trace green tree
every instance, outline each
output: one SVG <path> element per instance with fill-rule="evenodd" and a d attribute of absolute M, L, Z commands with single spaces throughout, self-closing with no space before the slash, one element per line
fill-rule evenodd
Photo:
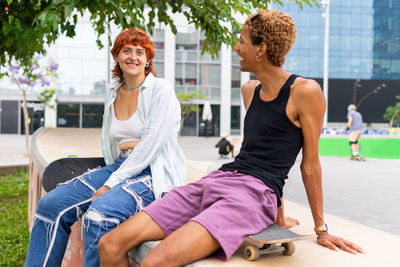
<path fill-rule="evenodd" d="M 249 14 L 255 8 L 266 8 L 271 1 L 282 5 L 282 0 L 195 0 L 137 0 L 133 1 L 119 0 L 2 0 L 0 4 L 0 66 L 4 66 L 15 58 L 24 66 L 29 67 L 29 62 L 36 53 L 45 54 L 45 44 L 52 44 L 59 36 L 64 34 L 69 37 L 75 36 L 75 29 L 77 22 L 78 14 L 89 12 L 92 25 L 98 36 L 97 43 L 100 47 L 104 46 L 98 38 L 105 33 L 110 21 L 123 28 L 132 27 L 141 28 L 151 33 L 156 24 L 169 25 L 174 33 L 178 32 L 170 14 L 181 13 L 186 17 L 188 22 L 204 32 L 205 36 L 203 51 L 208 51 L 213 55 L 217 55 L 219 47 L 223 43 L 233 45 L 238 38 L 232 33 L 240 28 L 239 22 L 235 19 L 234 14 Z M 305 4 L 310 6 L 314 4 L 318 6 L 318 0 L 292 0 L 301 7 Z"/>
<path fill-rule="evenodd" d="M 29 127 L 30 119 L 28 113 L 26 95 L 29 90 L 40 84 L 43 87 L 48 89 L 51 84 L 50 80 L 55 78 L 57 75 L 58 64 L 51 59 L 49 60 L 48 65 L 44 67 L 39 64 L 39 57 L 35 57 L 29 61 L 29 69 L 22 69 L 19 64 L 14 64 L 8 67 L 8 71 L 7 74 L 10 78 L 12 83 L 15 83 L 18 88 L 22 93 L 23 105 L 24 124 L 25 134 L 25 141 L 26 155 L 30 154 L 29 153 Z M 41 97 L 44 97 L 48 94 L 46 90 L 44 93 L 39 96 L 39 100 L 46 101 L 46 98 L 41 99 Z"/>
<path fill-rule="evenodd" d="M 385 114 L 384 113 L 383 118 L 387 121 L 389 121 L 389 127 L 392 128 L 393 126 L 393 122 L 395 121 L 399 122 L 400 120 L 400 102 L 398 102 L 394 105 L 390 105 L 392 106 L 387 107 Z M 400 95 L 398 96 L 395 97 L 400 100 Z"/>
<path fill-rule="evenodd" d="M 54 110 L 56 109 L 56 104 L 58 103 L 58 99 L 54 97 L 56 96 L 56 91 L 53 87 L 53 89 L 48 89 L 48 88 L 41 91 L 38 97 L 38 100 L 44 104 L 46 106 Z"/>
<path fill-rule="evenodd" d="M 180 128 L 178 134 L 179 137 L 181 132 L 184 122 L 184 121 L 192 112 L 196 112 L 200 110 L 198 106 L 195 104 L 193 104 L 193 100 L 199 99 L 203 99 L 205 98 L 204 94 L 203 94 L 200 89 L 200 92 L 193 92 L 189 94 L 181 92 L 176 93 L 176 95 L 180 103 L 181 109 L 181 117 Z"/>

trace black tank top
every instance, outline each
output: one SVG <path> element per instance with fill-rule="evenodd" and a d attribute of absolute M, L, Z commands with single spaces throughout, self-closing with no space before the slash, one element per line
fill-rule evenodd
<path fill-rule="evenodd" d="M 292 74 L 281 88 L 277 97 L 271 101 L 264 101 L 260 99 L 260 94 L 261 84 L 256 87 L 253 98 L 244 120 L 244 137 L 241 148 L 240 153 L 236 156 L 234 161 L 223 165 L 219 170 L 226 171 L 236 171 L 241 173 L 248 174 L 261 180 L 269 187 L 274 190 L 278 198 L 278 204 L 280 207 L 280 199 L 287 175 L 290 169 L 293 165 L 300 150 L 303 144 L 303 136 L 301 128 L 297 127 L 288 117 L 286 113 L 286 107 L 290 93 L 290 88 L 297 76 Z"/>

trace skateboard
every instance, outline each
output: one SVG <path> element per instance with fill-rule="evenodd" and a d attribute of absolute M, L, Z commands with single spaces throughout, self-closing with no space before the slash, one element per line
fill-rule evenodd
<path fill-rule="evenodd" d="M 362 156 L 360 156 L 354 157 L 352 155 L 350 159 L 354 161 L 366 161 L 366 159 Z"/>
<path fill-rule="evenodd" d="M 255 245 L 247 245 L 244 249 L 244 258 L 250 261 L 254 261 L 259 259 L 260 255 L 273 253 L 280 252 L 284 255 L 292 255 L 295 251 L 295 246 L 294 241 L 302 240 L 311 239 L 316 237 L 316 235 L 300 235 L 293 232 L 292 231 L 275 224 L 268 227 L 257 234 L 248 236 L 248 239 Z"/>
<path fill-rule="evenodd" d="M 55 188 L 59 184 L 65 182 L 91 169 L 95 168 L 99 166 L 101 167 L 105 166 L 104 158 L 86 158 L 70 157 L 68 158 L 62 158 L 54 161 L 47 166 L 43 174 L 42 185 L 46 192 L 48 192 Z"/>

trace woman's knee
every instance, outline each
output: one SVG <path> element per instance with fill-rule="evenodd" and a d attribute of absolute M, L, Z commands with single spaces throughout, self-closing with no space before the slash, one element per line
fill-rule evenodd
<path fill-rule="evenodd" d="M 58 214 L 62 209 L 62 207 L 60 207 L 60 201 L 62 196 L 51 192 L 49 192 L 49 193 L 43 196 L 39 201 L 37 205 L 36 212 L 48 214 Z"/>
<path fill-rule="evenodd" d="M 118 226 L 120 222 L 119 218 L 112 216 L 105 210 L 99 209 L 95 206 L 91 205 L 86 212 L 82 217 L 83 227 L 83 235 L 88 237 L 94 235 L 96 235 L 97 238 L 107 232 L 108 232 Z"/>

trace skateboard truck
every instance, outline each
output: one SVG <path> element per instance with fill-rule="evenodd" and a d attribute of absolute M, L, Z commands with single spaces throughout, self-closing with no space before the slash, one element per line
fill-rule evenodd
<path fill-rule="evenodd" d="M 288 243 L 274 244 L 265 244 L 260 247 L 253 246 L 251 245 L 247 245 L 244 249 L 244 258 L 249 261 L 255 261 L 259 259 L 260 255 L 267 254 L 271 254 L 280 252 L 284 255 L 288 256 L 294 254 L 295 250 L 295 244 L 292 242 L 286 242 Z"/>
<path fill-rule="evenodd" d="M 315 235 L 300 235 L 280 226 L 273 224 L 263 230 L 259 233 L 254 235 L 248 236 L 248 238 L 252 243 L 252 245 L 247 245 L 244 249 L 244 258 L 250 261 L 254 261 L 259 259 L 261 255 L 265 254 L 280 253 L 287 256 L 294 254 L 295 250 L 295 246 L 294 241 L 309 239 L 315 238 Z"/>

